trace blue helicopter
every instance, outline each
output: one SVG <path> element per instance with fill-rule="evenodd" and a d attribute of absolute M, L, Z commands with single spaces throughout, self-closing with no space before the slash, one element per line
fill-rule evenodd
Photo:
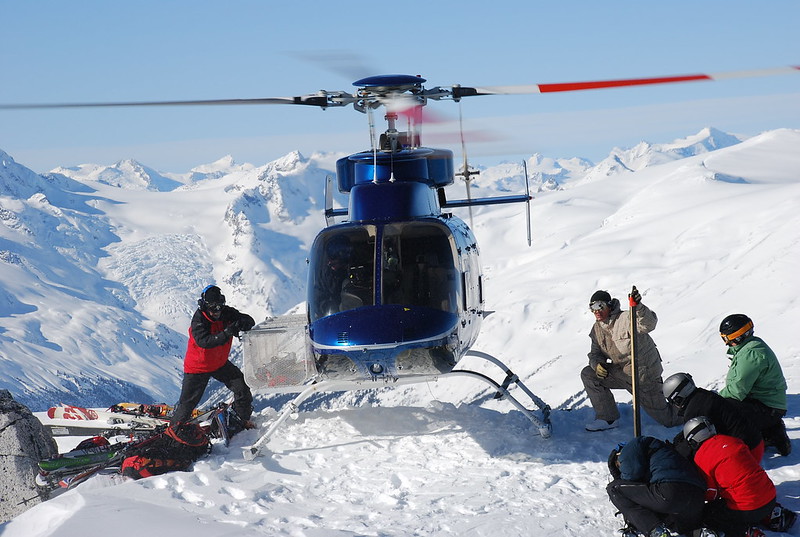
<path fill-rule="evenodd" d="M 476 341 L 486 311 L 478 244 L 470 226 L 447 210 L 478 205 L 530 202 L 530 194 L 448 201 L 444 189 L 455 182 L 456 173 L 452 151 L 421 147 L 419 127 L 420 111 L 428 99 L 459 98 L 452 90 L 424 89 L 424 78 L 407 75 L 379 75 L 355 81 L 358 90 L 352 96 L 339 92 L 327 97 L 328 105 L 353 104 L 356 109 L 369 114 L 377 107 L 385 107 L 386 131 L 374 140 L 371 148 L 336 161 L 336 188 L 348 196 L 348 208 L 333 209 L 331 181 L 327 183 L 325 216 L 329 225 L 314 238 L 309 257 L 306 315 L 271 318 L 243 336 L 247 383 L 256 391 L 302 391 L 288 409 L 292 413 L 306 397 L 318 392 L 373 388 L 427 381 L 455 375 L 470 375 L 490 384 L 501 396 L 510 397 L 508 387 L 512 382 L 524 387 L 513 373 L 494 357 L 473 351 L 474 355 L 499 365 L 507 375 L 502 385 L 480 373 L 455 368 Z M 526 391 L 540 410 L 538 415 L 513 399 L 514 404 L 530 418 L 543 436 L 550 437 L 549 407 L 525 387 Z M 407 130 L 399 131 L 396 125 L 401 117 L 407 118 Z M 472 173 L 465 162 L 462 174 Z M 346 217 L 345 222 L 335 223 L 336 217 Z"/>

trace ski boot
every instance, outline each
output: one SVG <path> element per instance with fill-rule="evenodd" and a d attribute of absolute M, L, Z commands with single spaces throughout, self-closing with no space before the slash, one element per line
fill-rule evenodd
<path fill-rule="evenodd" d="M 714 530 L 710 528 L 699 528 L 686 535 L 693 537 L 724 537 L 724 533 Z"/>
<path fill-rule="evenodd" d="M 776 504 L 769 518 L 761 523 L 769 529 L 769 530 L 777 532 L 787 532 L 793 525 L 797 517 L 796 513 L 783 507 L 779 504 Z"/>
<path fill-rule="evenodd" d="M 641 537 L 641 534 L 629 524 L 626 523 L 626 525 L 618 531 L 621 533 L 621 537 Z"/>
<path fill-rule="evenodd" d="M 671 537 L 671 533 L 669 529 L 663 524 L 659 524 L 651 530 L 648 535 L 650 537 Z"/>

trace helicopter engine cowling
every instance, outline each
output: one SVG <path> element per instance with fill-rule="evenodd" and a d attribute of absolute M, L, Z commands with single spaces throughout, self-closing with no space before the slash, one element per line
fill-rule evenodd
<path fill-rule="evenodd" d="M 441 188 L 454 183 L 453 151 L 439 149 L 417 148 L 393 152 L 363 151 L 338 160 L 336 164 L 338 188 L 343 193 L 349 193 L 356 184 L 383 183 L 397 181 L 410 181 L 424 184 L 432 188 Z"/>

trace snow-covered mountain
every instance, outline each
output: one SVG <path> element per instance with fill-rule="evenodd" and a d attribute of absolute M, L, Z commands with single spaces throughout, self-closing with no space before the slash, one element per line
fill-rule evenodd
<path fill-rule="evenodd" d="M 319 199 L 327 171 L 296 153 L 260 167 L 237 165 L 227 158 L 195 169 L 179 179 L 168 179 L 130 160 L 107 167 L 88 165 L 38 176 L 2 152 L 0 172 L 1 251 L 0 315 L 4 320 L 0 338 L 2 385 L 33 409 L 43 409 L 59 401 L 102 406 L 121 399 L 172 401 L 176 400 L 187 327 L 199 290 L 212 281 L 223 286 L 231 302 L 260 318 L 282 312 L 302 301 L 308 244 L 321 224 Z"/>
<path fill-rule="evenodd" d="M 654 335 L 664 362 L 665 374 L 688 371 L 699 385 L 714 389 L 723 385 L 728 360 L 716 329 L 724 315 L 741 311 L 753 317 L 757 331 L 778 353 L 789 388 L 787 428 L 795 449 L 788 458 L 769 452 L 764 463 L 783 505 L 798 512 L 797 478 L 800 473 L 800 345 L 791 330 L 800 314 L 800 247 L 800 131 L 782 129 L 717 149 L 707 132 L 671 143 L 615 152 L 608 159 L 626 164 L 618 167 L 533 156 L 527 163 L 533 182 L 533 247 L 525 245 L 525 211 L 517 205 L 476 209 L 474 226 L 483 256 L 488 315 L 475 348 L 498 356 L 539 396 L 553 407 L 553 438 L 542 439 L 520 413 L 479 384 L 459 379 L 308 402 L 296 421 L 288 420 L 269 443 L 267 456 L 247 462 L 239 449 L 254 441 L 275 416 L 275 409 L 263 405 L 255 418 L 262 429 L 240 433 L 228 449 L 218 443 L 210 457 L 195 464 L 193 471 L 119 484 L 97 478 L 32 509 L 0 528 L 3 537 L 76 537 L 100 531 L 122 537 L 150 534 L 199 537 L 284 535 L 299 536 L 558 536 L 615 535 L 621 524 L 606 496 L 608 452 L 631 436 L 630 396 L 618 391 L 624 426 L 604 433 L 586 433 L 581 425 L 594 417 L 582 391 L 578 372 L 586 362 L 592 318 L 587 299 L 598 287 L 622 297 L 635 283 L 660 319 Z M 302 300 L 303 260 L 308 243 L 322 223 L 319 200 L 327 168 L 316 159 L 293 154 L 271 164 L 191 181 L 169 192 L 123 189 L 59 175 L 36 176 L 3 155 L 0 242 L 0 337 L 2 381 L 17 398 L 46 405 L 69 390 L 59 378 L 89 371 L 127 380 L 129 386 L 176 395 L 185 328 L 198 290 L 211 278 L 222 283 L 231 302 L 259 316 L 288 309 Z M 476 181 L 484 191 L 520 191 L 521 165 L 505 164 L 484 170 Z M 643 416 L 643 433 L 663 439 L 676 434 Z M 484 370 L 467 357 L 463 366 Z M 135 365 L 138 375 L 123 375 Z"/>

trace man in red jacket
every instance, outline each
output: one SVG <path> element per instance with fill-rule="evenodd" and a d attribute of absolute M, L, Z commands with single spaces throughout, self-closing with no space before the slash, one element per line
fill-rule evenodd
<path fill-rule="evenodd" d="M 684 436 L 693 452 L 694 462 L 706 479 L 708 503 L 703 516 L 704 525 L 721 532 L 727 537 L 752 537 L 765 535 L 755 525 L 769 518 L 776 503 L 776 488 L 764 470 L 753 457 L 748 447 L 741 439 L 717 433 L 713 424 L 705 415 L 688 420 L 683 429 Z"/>
<path fill-rule="evenodd" d="M 234 393 L 233 409 L 241 420 L 247 424 L 252 414 L 252 394 L 244 379 L 242 371 L 228 359 L 234 336 L 238 336 L 239 332 L 250 330 L 255 324 L 253 318 L 225 304 L 225 298 L 218 286 L 210 285 L 204 289 L 198 302 L 199 306 L 192 319 L 189 331 L 189 340 L 184 362 L 184 375 L 180 398 L 171 419 L 172 424 L 187 421 L 202 398 L 209 381 L 212 377 L 221 382 Z"/>

